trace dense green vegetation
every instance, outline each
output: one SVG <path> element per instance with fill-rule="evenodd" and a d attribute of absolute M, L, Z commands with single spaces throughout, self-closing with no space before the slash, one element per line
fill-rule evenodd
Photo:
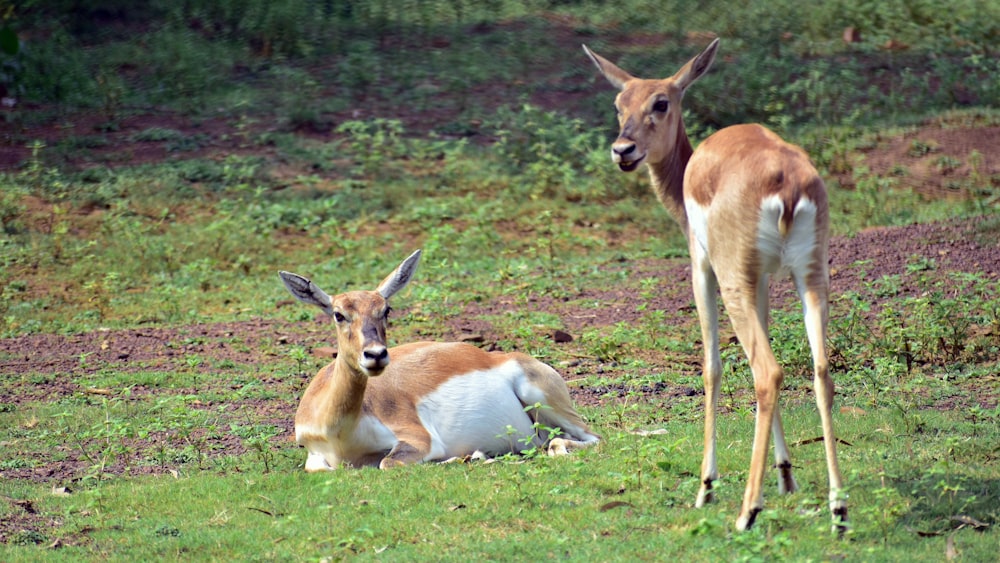
<path fill-rule="evenodd" d="M 273 111 L 293 123 L 318 119 L 323 113 L 374 101 L 417 109 L 448 107 L 463 117 L 482 117 L 481 84 L 522 80 L 521 95 L 541 86 L 560 88 L 558 79 L 593 75 L 584 64 L 565 64 L 569 55 L 547 30 L 559 24 L 599 49 L 623 36 L 658 34 L 665 40 L 639 40 L 621 49 L 623 66 L 658 71 L 690 56 L 692 48 L 683 40 L 688 34 L 710 32 L 725 38 L 726 65 L 720 65 L 687 106 L 699 124 L 721 125 L 739 121 L 852 125 L 878 119 L 896 119 L 958 104 L 988 104 L 1000 98 L 996 79 L 1000 8 L 990 0 L 926 1 L 749 2 L 737 8 L 722 2 L 588 2 L 431 0 L 358 2 L 349 0 L 317 2 L 299 0 L 196 3 L 156 0 L 149 2 L 15 2 L 11 27 L 31 32 L 19 57 L 5 61 L 3 79 L 12 91 L 31 100 L 102 109 L 113 115 L 136 107 L 165 106 L 201 114 Z M 855 29 L 861 41 L 846 45 L 841 37 L 847 27 Z M 605 117 L 606 104 L 597 104 L 585 118 Z M 437 125 L 440 130 L 468 127 L 462 120 Z"/>
<path fill-rule="evenodd" d="M 256 319 L 302 321 L 313 312 L 279 305 L 286 297 L 273 274 L 280 268 L 311 275 L 329 289 L 366 287 L 417 246 L 425 252 L 418 278 L 401 298 L 392 338 L 451 336 L 444 322 L 477 303 L 509 298 L 512 310 L 485 318 L 503 338 L 496 344 L 533 352 L 590 386 L 625 389 L 625 396 L 583 411 L 607 441 L 570 458 L 404 468 L 391 476 L 364 470 L 309 477 L 300 472 L 302 457 L 265 415 L 240 406 L 253 398 L 294 405 L 305 375 L 320 364 L 295 342 L 266 341 L 264 363 L 246 365 L 187 354 L 176 369 L 124 373 L 80 360 L 72 374 L 34 373 L 0 377 L 2 396 L 63 378 L 81 388 L 108 389 L 109 396 L 78 393 L 18 406 L 0 402 L 0 469 L 43 468 L 47 461 L 80 455 L 86 463 L 67 493 L 29 480 L 0 480 L 2 498 L 27 500 L 51 522 L 11 536 L 0 559 L 339 559 L 359 555 L 374 559 L 561 558 L 580 560 L 892 560 L 991 559 L 998 545 L 1000 408 L 970 407 L 969 395 L 982 391 L 995 399 L 1000 315 L 997 279 L 981 271 L 939 273 L 934 259 L 913 259 L 899 275 L 867 279 L 863 263 L 843 266 L 859 277 L 858 290 L 835 297 L 830 347 L 838 386 L 839 428 L 853 527 L 845 541 L 830 536 L 816 417 L 805 379 L 809 355 L 794 307 L 774 311 L 775 346 L 790 375 L 785 419 L 803 492 L 779 499 L 768 483 L 767 509 L 749 534 L 732 534 L 751 440 L 750 375 L 738 346 L 727 346 L 719 505 L 693 510 L 701 448 L 701 397 L 643 398 L 643 385 L 700 386 L 696 321 L 665 322 L 663 311 L 642 308 L 640 323 L 591 327 L 567 348 L 554 346 L 547 334 L 562 327 L 559 315 L 531 308 L 536 296 L 562 300 L 583 311 L 607 305 L 579 295 L 611 286 L 645 296 L 687 289 L 688 281 L 639 276 L 643 259 L 685 261 L 683 239 L 651 194 L 643 174 L 622 175 L 607 162 L 612 93 L 578 49 L 582 41 L 638 73 L 669 74 L 700 48 L 705 31 L 724 37 L 719 61 L 685 99 L 688 129 L 695 141 L 732 122 L 762 121 L 805 147 L 829 181 L 836 234 L 849 236 L 869 227 L 979 217 L 978 235 L 996 241 L 999 179 L 980 172 L 982 153 L 935 158 L 938 166 L 968 171 L 952 177 L 947 198 L 911 190 L 906 169 L 875 170 L 865 164 L 865 153 L 928 122 L 947 129 L 998 126 L 1000 5 L 990 0 L 705 2 L 648 1 L 296 0 L 0 2 L 0 28 L 18 32 L 18 49 L 0 49 L 0 83 L 18 105 L 1 113 L 3 150 L 21 150 L 22 161 L 0 172 L 0 338 Z M 80 122 L 95 126 L 44 143 L 38 133 Z M 236 436 L 247 453 L 230 456 L 212 446 L 220 436 Z M 23 509 L 0 501 L 0 519 Z M 666 435 L 636 436 L 632 430 L 657 428 Z M 915 143 L 910 151 L 934 155 L 935 147 Z M 859 42 L 843 42 L 846 27 L 857 30 Z M 141 146 L 166 156 L 143 159 Z M 134 449 L 154 437 L 158 448 Z"/>

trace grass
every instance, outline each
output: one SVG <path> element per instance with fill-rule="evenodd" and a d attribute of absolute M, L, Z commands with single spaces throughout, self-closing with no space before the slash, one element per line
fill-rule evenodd
<path fill-rule="evenodd" d="M 910 187 L 904 167 L 884 171 L 864 166 L 866 154 L 919 127 L 966 128 L 997 126 L 995 79 L 995 46 L 989 1 L 927 2 L 904 14 L 898 1 L 866 5 L 818 4 L 810 10 L 708 3 L 699 11 L 682 2 L 652 18 L 644 0 L 611 11 L 602 3 L 406 3 L 326 3 L 341 11 L 305 14 L 321 4 L 296 2 L 218 3 L 216 11 L 163 1 L 120 8 L 119 26 L 93 26 L 95 10 L 85 1 L 70 15 L 17 8 L 8 25 L 52 38 L 0 63 L 0 81 L 39 111 L 5 112 L 4 145 L 24 151 L 23 163 L 0 172 L 0 338 L 37 338 L 40 357 L 55 334 L 88 343 L 73 361 L 0 378 L 0 471 L 23 476 L 0 481 L 0 521 L 16 521 L 0 551 L 3 560 L 310 559 L 523 559 L 541 556 L 574 560 L 896 560 L 992 559 L 998 543 L 1000 411 L 995 407 L 1000 325 L 996 279 L 987 272 L 944 272 L 934 257 L 912 257 L 897 273 L 872 280 L 864 262 L 837 266 L 858 284 L 832 301 L 830 341 L 851 526 L 845 541 L 830 535 L 823 456 L 810 386 L 808 351 L 796 306 L 783 303 L 772 314 L 772 340 L 787 374 L 783 417 L 802 491 L 780 498 L 769 479 L 766 508 L 749 534 L 732 532 L 748 464 L 753 408 L 747 363 L 737 344 L 725 344 L 717 505 L 694 510 L 701 450 L 700 339 L 693 309 L 665 303 L 689 295 L 684 239 L 651 194 L 645 176 L 620 174 L 607 161 L 611 95 L 578 52 L 582 41 L 637 71 L 672 69 L 696 51 L 687 34 L 713 28 L 725 37 L 726 59 L 687 98 L 687 124 L 695 141 L 729 122 L 762 120 L 807 149 L 829 182 L 834 235 L 853 236 L 871 227 L 973 218 L 982 240 L 996 242 L 997 179 L 982 171 L 983 155 L 950 155 L 921 139 L 907 153 L 953 176 L 955 197 L 931 198 Z M 295 270 L 334 290 L 369 287 L 403 255 L 424 248 L 419 279 L 400 296 L 391 339 L 453 338 L 455 319 L 487 325 L 497 347 L 536 353 L 606 403 L 581 409 L 605 441 L 573 456 L 305 475 L 302 452 L 287 440 L 294 403 L 322 360 L 308 353 L 330 337 L 303 307 L 287 307 L 275 271 Z M 118 331 L 145 331 L 162 341 L 162 355 L 127 365 L 104 360 L 103 350 L 117 346 Z M 47 144 L 24 132 L 87 117 L 95 128 Z M 267 323 L 274 333 L 253 337 L 204 328 L 238 321 Z M 37 477 L 53 463 L 73 463 L 72 479 L 51 483 Z M 839 35 L 847 24 L 860 29 L 863 43 L 845 45 Z M 556 345 L 550 335 L 574 323 L 574 342 Z M 152 114 L 149 124 L 117 134 L 130 118 Z M 164 156 L 143 161 L 138 147 L 159 149 Z M 656 40 L 623 42 L 613 29 Z M 580 321 L 610 310 L 615 322 Z M 139 32 L 128 21 L 160 21 Z M 911 45 L 905 52 L 886 48 L 889 40 Z M 557 93 L 558 103 L 531 94 Z"/>
<path fill-rule="evenodd" d="M 269 473 L 243 459 L 222 470 L 182 470 L 179 474 L 117 479 L 60 496 L 41 485 L 5 486 L 4 495 L 34 499 L 36 511 L 62 515 L 61 536 L 70 539 L 88 537 L 85 546 L 48 551 L 51 558 L 160 559 L 180 556 L 217 560 L 242 552 L 263 559 L 364 557 L 449 560 L 475 556 L 506 559 L 541 553 L 570 560 L 597 556 L 611 560 L 659 559 L 672 555 L 707 560 L 843 558 L 888 561 L 904 556 L 938 561 L 952 542 L 968 560 L 987 560 L 997 544 L 995 532 L 979 531 L 958 521 L 995 521 L 996 509 L 990 501 L 1000 492 L 1000 482 L 987 456 L 969 443 L 969 424 L 960 414 L 940 412 L 928 417 L 919 435 L 923 447 L 916 451 L 911 440 L 899 440 L 900 417 L 878 409 L 864 416 L 839 416 L 840 433 L 852 442 L 841 453 L 850 486 L 852 525 L 847 541 L 832 538 L 825 509 L 825 469 L 819 444 L 794 446 L 801 492 L 785 497 L 768 494 L 768 507 L 751 533 L 733 534 L 729 520 L 738 507 L 752 416 L 729 416 L 722 427 L 720 463 L 726 476 L 719 485 L 720 503 L 699 511 L 688 507 L 697 490 L 696 461 L 700 452 L 700 427 L 685 421 L 658 423 L 668 434 L 643 438 L 605 425 L 605 442 L 596 449 L 557 459 L 503 460 L 497 463 L 413 466 L 389 473 L 372 470 L 341 471 L 327 475 L 308 475 L 298 470 L 302 453 L 288 445 L 277 450 Z M 812 437 L 812 406 L 803 403 L 786 410 L 790 435 Z M 40 547 L 15 543 L 5 548 L 7 559 L 35 558 Z M 651 426 L 653 410 L 629 411 L 624 420 L 630 425 Z M 995 440 L 995 427 L 985 429 L 984 441 Z"/>
<path fill-rule="evenodd" d="M 574 349 L 599 359 L 600 378 L 546 342 L 548 330 L 560 327 L 560 317 L 526 308 L 530 292 L 544 294 L 569 274 L 579 288 L 603 287 L 614 273 L 592 271 L 592 256 L 576 270 L 546 272 L 543 260 L 526 260 L 532 280 L 521 274 L 515 287 L 479 262 L 429 261 L 422 275 L 440 283 L 414 283 L 392 336 L 433 331 L 438 318 L 460 312 L 448 299 L 475 299 L 479 293 L 454 282 L 456 272 L 478 271 L 472 278 L 511 296 L 519 308 L 490 321 L 510 339 L 500 345 L 540 352 L 568 375 L 581 368 L 589 386 L 624 386 L 625 397 L 583 412 L 606 439 L 598 448 L 561 459 L 511 459 L 489 464 L 408 467 L 390 474 L 366 470 L 307 476 L 301 470 L 302 452 L 283 439 L 271 415 L 241 407 L 248 399 L 265 399 L 288 415 L 305 379 L 320 361 L 271 343 L 272 358 L 260 364 L 212 366 L 196 353 L 186 353 L 171 367 L 130 372 L 94 368 L 94 359 L 82 356 L 70 376 L 79 389 L 108 389 L 110 396 L 76 391 L 55 402 L 41 398 L 0 410 L 0 444 L 5 469 L 44 468 L 47 462 L 76 457 L 83 463 L 67 495 L 49 485 L 9 479 L 2 484 L 3 497 L 28 500 L 35 513 L 57 516 L 60 523 L 15 533 L 4 547 L 5 559 L 162 559 L 167 557 L 294 559 L 384 558 L 448 560 L 476 556 L 505 559 L 543 553 L 567 559 L 654 560 L 673 555 L 706 560 L 799 560 L 804 559 L 939 560 L 953 548 L 970 560 L 986 560 L 996 547 L 994 500 L 1000 491 L 995 465 L 998 411 L 980 408 L 942 409 L 936 406 L 970 390 L 990 388 L 975 381 L 994 376 L 996 342 L 967 330 L 955 358 L 929 328 L 952 326 L 932 319 L 967 319 L 973 327 L 995 324 L 996 283 L 974 273 L 950 275 L 958 299 L 925 298 L 938 288 L 932 263 L 913 259 L 899 277 L 874 280 L 859 293 L 835 299 L 831 341 L 839 393 L 838 436 L 850 494 L 851 528 L 846 541 L 831 536 L 825 505 L 825 471 L 811 396 L 804 336 L 796 312 L 778 308 L 772 323 L 779 358 L 789 369 L 784 418 L 802 491 L 780 498 L 769 481 L 766 509 L 752 533 L 734 534 L 730 526 L 741 496 L 754 414 L 746 363 L 736 346 L 727 347 L 721 435 L 719 503 L 698 511 L 690 507 L 699 482 L 701 397 L 681 395 L 648 400 L 636 392 L 644 385 L 699 386 L 695 320 L 672 326 L 652 312 L 642 311 L 640 325 L 620 324 L 583 333 Z M 39 373 L 3 380 L 3 395 L 16 396 L 57 376 Z M 227 340 L 182 333 L 172 347 L 210 345 Z M 648 278 L 616 278 L 640 292 L 653 290 Z M 896 314 L 866 314 L 860 303 L 876 303 Z M 630 432 L 663 428 L 666 434 L 641 437 Z M 462 244 L 462 234 L 448 229 L 444 234 Z M 299 311 L 289 310 L 287 319 L 300 321 Z M 251 343 L 228 339 L 231 346 L 248 347 Z M 144 449 L 129 446 L 141 437 Z M 586 312 L 586 302 L 569 306 Z M 58 539 L 60 549 L 44 550 Z M 23 510 L 8 502 L 3 510 Z"/>

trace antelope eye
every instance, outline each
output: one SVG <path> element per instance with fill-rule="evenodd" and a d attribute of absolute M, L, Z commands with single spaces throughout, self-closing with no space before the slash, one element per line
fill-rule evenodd
<path fill-rule="evenodd" d="M 669 102 L 665 100 L 657 100 L 653 105 L 653 111 L 660 113 L 666 112 L 669 107 Z"/>
<path fill-rule="evenodd" d="M 338 312 L 334 312 L 334 319 L 337 323 L 341 323 L 347 320 L 346 319 L 346 318 L 342 313 Z"/>

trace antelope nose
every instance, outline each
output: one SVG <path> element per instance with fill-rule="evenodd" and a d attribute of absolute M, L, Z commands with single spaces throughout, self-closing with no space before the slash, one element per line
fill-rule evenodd
<path fill-rule="evenodd" d="M 612 151 L 614 155 L 621 156 L 625 156 L 630 154 L 635 151 L 636 146 L 634 142 L 626 141 L 614 143 L 612 147 Z"/>
<path fill-rule="evenodd" d="M 388 352 L 385 347 L 379 346 L 363 350 L 363 355 L 366 361 L 376 365 L 380 365 L 388 363 Z"/>

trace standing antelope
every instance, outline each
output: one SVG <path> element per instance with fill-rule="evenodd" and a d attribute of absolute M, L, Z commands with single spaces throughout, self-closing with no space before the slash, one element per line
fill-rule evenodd
<path fill-rule="evenodd" d="M 703 378 L 706 398 L 704 454 L 697 508 L 713 500 L 713 482 L 719 477 L 716 459 L 716 415 L 722 367 L 719 348 L 717 294 L 719 289 L 736 334 L 751 364 L 757 401 L 757 414 L 748 482 L 736 525 L 739 530 L 749 529 L 763 506 L 762 484 L 766 466 L 769 435 L 773 435 L 780 492 L 792 492 L 797 488 L 781 423 L 778 400 L 783 377 L 768 340 L 768 287 L 770 275 L 791 275 L 803 304 L 806 329 L 813 359 L 816 396 L 823 430 L 830 487 L 829 502 L 836 528 L 842 532 L 847 516 L 832 421 L 833 382 L 829 374 L 825 340 L 828 317 L 828 203 L 824 184 L 803 150 L 786 142 L 761 125 L 749 124 L 727 127 L 710 136 L 693 152 L 682 121 L 681 101 L 687 88 L 707 71 L 716 56 L 718 38 L 672 76 L 661 80 L 637 78 L 583 46 L 587 55 L 611 84 L 620 90 L 615 101 L 621 131 L 612 146 L 612 161 L 627 173 L 645 162 L 656 195 L 687 237 L 692 264 L 692 280 L 704 346 Z"/>
<path fill-rule="evenodd" d="M 598 440 L 574 409 L 564 380 L 552 367 L 521 353 L 489 353 L 469 344 L 417 342 L 386 349 L 386 331 L 389 308 L 388 299 L 404 287 L 415 271 L 420 257 L 419 249 L 406 259 L 372 291 L 353 291 L 331 297 L 309 280 L 290 272 L 279 272 L 284 285 L 299 301 L 318 306 L 335 320 L 339 353 L 334 361 L 319 371 L 304 393 L 295 416 L 296 442 L 309 451 L 305 466 L 307 472 L 333 470 L 342 462 L 353 467 L 377 466 L 383 469 L 398 465 L 463 456 L 479 451 L 489 455 L 519 452 L 549 442 L 549 454 L 565 453 L 567 449 L 592 445 Z M 553 438 L 547 429 L 559 429 L 565 438 Z"/>

